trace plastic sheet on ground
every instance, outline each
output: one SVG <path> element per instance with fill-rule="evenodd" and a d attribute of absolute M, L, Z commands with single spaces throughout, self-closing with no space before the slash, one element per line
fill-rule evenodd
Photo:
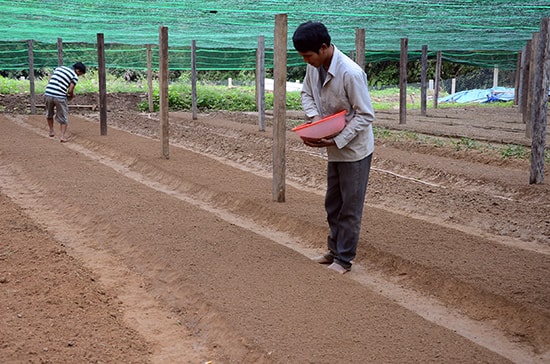
<path fill-rule="evenodd" d="M 447 102 L 454 103 L 482 103 L 502 101 L 514 101 L 515 88 L 497 87 L 487 89 L 477 89 L 461 91 L 438 99 L 439 104 Z"/>

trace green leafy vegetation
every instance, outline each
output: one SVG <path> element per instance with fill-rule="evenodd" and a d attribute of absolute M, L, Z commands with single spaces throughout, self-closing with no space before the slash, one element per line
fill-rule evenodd
<path fill-rule="evenodd" d="M 455 148 L 455 150 L 459 151 L 460 150 L 466 150 L 479 149 L 479 145 L 478 142 L 469 138 L 462 137 L 454 142 Z"/>
<path fill-rule="evenodd" d="M 107 92 L 119 93 L 142 92 L 146 92 L 147 88 L 147 84 L 146 80 L 140 80 L 136 82 L 128 82 L 125 79 L 109 72 L 106 76 Z M 24 78 L 20 78 L 4 77 L 0 76 L 0 94 L 7 94 L 30 93 L 30 87 L 29 80 Z M 85 75 L 80 77 L 76 91 L 79 93 L 89 93 L 98 92 L 99 88 L 98 76 L 96 71 L 90 70 Z M 43 76 L 35 77 L 35 92 L 39 94 L 44 93 L 47 84 L 52 70 L 46 70 Z M 159 83 L 155 82 L 154 85 Z"/>
<path fill-rule="evenodd" d="M 22 81 L 17 79 L 9 78 L 5 78 L 0 76 L 0 94 L 15 94 L 28 92 L 28 81 Z"/>
<path fill-rule="evenodd" d="M 526 159 L 530 157 L 530 149 L 526 147 L 518 145 L 511 144 L 507 144 L 503 149 L 501 149 L 500 153 L 503 158 Z M 545 158 L 548 161 L 550 157 L 550 153 L 547 152 Z"/>
<path fill-rule="evenodd" d="M 459 103 L 461 104 L 453 103 L 442 103 L 437 106 L 442 109 L 449 108 L 462 107 L 467 108 L 465 107 L 487 108 L 496 108 L 494 107 L 503 108 L 512 108 L 513 106 L 513 101 L 499 101 L 501 102 L 481 103 L 474 102 L 470 103 Z"/>
<path fill-rule="evenodd" d="M 255 111 L 255 72 L 242 71 L 201 71 L 197 73 L 197 93 L 199 110 Z M 148 89 L 146 71 L 112 69 L 108 71 L 106 75 L 107 93 L 145 93 Z M 187 71 L 170 71 L 169 76 L 169 105 L 172 110 L 191 110 L 191 73 Z M 369 89 L 375 110 L 391 110 L 399 107 L 399 87 L 377 87 L 373 86 Z M 30 93 L 30 88 L 29 82 L 24 75 L 20 74 L 7 77 L 0 76 L 0 94 Z M 98 75 L 96 70 L 92 68 L 85 75 L 79 78 L 77 93 L 91 93 L 98 92 L 99 88 Z M 418 85 L 412 84 L 407 87 L 407 109 L 420 109 L 420 89 Z M 52 69 L 40 69 L 35 78 L 35 93 L 43 94 Z M 300 110 L 299 92 L 287 92 L 287 109 L 292 110 Z M 158 79 L 154 78 L 152 84 L 156 109 L 158 107 Z M 273 100 L 273 94 L 266 91 L 266 108 L 272 108 Z M 441 108 L 450 108 L 470 105 L 445 103 L 438 106 Z M 510 107 L 511 103 L 494 103 L 490 104 L 505 107 Z M 295 70 L 294 75 L 297 80 L 303 77 L 297 70 L 301 68 Z M 143 111 L 149 108 L 145 103 L 139 106 Z M 433 107 L 433 103 L 427 102 L 427 108 Z M 477 106 L 484 107 L 483 103 Z M 270 77 L 270 73 L 265 76 Z"/>
<path fill-rule="evenodd" d="M 249 86 L 229 88 L 225 86 L 197 85 L 197 110 L 204 111 L 222 110 L 231 111 L 257 111 L 255 89 Z M 184 84 L 174 84 L 169 87 L 168 98 L 169 108 L 173 110 L 186 110 L 188 111 L 192 109 L 192 89 L 190 85 Z M 286 104 L 288 110 L 299 110 L 301 107 L 300 96 L 300 92 L 288 92 Z M 265 98 L 266 108 L 270 109 L 273 108 L 273 93 L 266 93 Z M 153 92 L 153 97 L 155 110 L 159 109 L 159 94 L 158 89 Z M 138 105 L 138 109 L 142 111 L 148 110 L 148 102 L 143 102 Z"/>
<path fill-rule="evenodd" d="M 374 135 L 376 140 L 382 143 L 413 143 L 429 147 L 446 148 L 457 152 L 464 151 L 477 151 L 486 155 L 493 155 L 503 160 L 520 160 L 527 161 L 530 157 L 530 148 L 522 145 L 510 144 L 503 145 L 498 143 L 493 143 L 480 141 L 467 138 L 454 138 L 433 136 L 410 131 L 398 130 L 391 130 L 384 127 L 373 126 Z M 545 162 L 550 164 L 550 149 L 545 150 Z"/>
<path fill-rule="evenodd" d="M 256 99 L 253 76 L 248 72 L 232 72 L 234 86 L 229 87 L 227 80 L 222 78 L 228 74 L 217 74 L 222 81 L 212 82 L 212 72 L 199 73 L 197 88 L 197 106 L 200 111 L 213 111 L 217 110 L 238 111 L 256 111 Z M 375 138 L 380 141 L 401 142 L 411 142 L 428 146 L 439 147 L 447 147 L 456 151 L 477 151 L 499 155 L 503 159 L 511 159 L 526 160 L 530 157 L 530 148 L 519 145 L 500 145 L 482 142 L 466 138 L 444 138 L 426 135 L 409 131 L 396 131 L 374 126 Z M 170 74 L 169 95 L 169 107 L 173 110 L 192 110 L 192 92 L 189 72 L 175 72 Z M 127 76 L 120 73 L 110 73 L 106 75 L 108 93 L 146 93 L 148 88 L 146 78 L 139 74 L 130 81 L 126 80 Z M 385 110 L 397 108 L 399 104 L 399 87 L 381 89 L 371 88 L 370 92 L 375 110 Z M 20 94 L 29 93 L 29 81 L 23 78 L 0 77 L 0 94 Z M 99 89 L 97 74 L 92 70 L 79 79 L 77 93 L 96 93 Z M 300 91 L 287 92 L 287 110 L 301 110 Z M 44 76 L 35 79 L 35 92 L 39 94 L 44 92 L 49 77 Z M 159 95 L 158 90 L 158 80 L 153 80 L 154 107 L 158 110 Z M 475 103 L 475 107 L 511 107 L 512 102 L 501 102 L 488 105 Z M 267 91 L 265 95 L 266 108 L 270 110 L 273 106 L 273 93 Z M 410 86 L 407 91 L 409 95 L 421 95 L 418 87 Z M 444 104 L 439 107 L 453 108 L 467 106 L 464 104 Z M 143 111 L 148 110 L 148 102 L 143 102 L 137 107 Z M 408 108 L 420 108 L 419 102 L 406 104 Z M 550 162 L 550 151 L 546 150 L 545 158 L 546 162 Z M 289 121 L 298 124 L 302 121 Z"/>

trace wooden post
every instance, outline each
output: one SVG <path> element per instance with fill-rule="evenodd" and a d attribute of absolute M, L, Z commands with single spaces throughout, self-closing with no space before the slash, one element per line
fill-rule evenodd
<path fill-rule="evenodd" d="M 147 55 L 147 78 L 148 90 L 147 94 L 148 98 L 148 107 L 150 113 L 154 112 L 153 88 L 153 82 L 152 59 L 152 45 L 148 44 L 146 49 Z"/>
<path fill-rule="evenodd" d="M 168 90 L 168 28 L 160 25 L 159 32 L 159 95 L 160 117 L 160 136 L 162 151 L 162 157 L 169 160 L 169 125 L 168 121 L 169 117 Z"/>
<path fill-rule="evenodd" d="M 361 69 L 365 70 L 365 53 L 366 49 L 365 40 L 365 29 L 363 28 L 359 28 L 357 29 L 356 30 L 355 45 L 356 53 L 356 58 L 355 60 L 357 64 L 361 67 Z"/>
<path fill-rule="evenodd" d="M 440 83 L 441 72 L 442 60 L 442 52 L 438 50 L 437 54 L 436 63 L 436 72 L 435 79 L 434 92 L 434 96 L 433 101 L 434 109 L 438 109 L 438 102 Z"/>
<path fill-rule="evenodd" d="M 514 106 L 519 104 L 521 85 L 521 78 L 522 56 L 522 51 L 518 52 L 518 53 L 516 65 L 515 82 L 514 89 L 514 98 L 513 102 Z"/>
<path fill-rule="evenodd" d="M 533 105 L 536 95 L 534 95 L 535 89 L 535 84 L 534 79 L 538 71 L 536 60 L 536 49 L 538 45 L 538 41 L 539 33 L 533 33 L 531 44 L 530 62 L 529 75 L 529 80 L 527 98 L 525 111 L 523 115 L 523 120 L 526 125 L 526 137 L 530 139 L 532 136 L 532 111 Z"/>
<path fill-rule="evenodd" d="M 107 135 L 107 104 L 106 79 L 106 68 L 105 55 L 104 38 L 104 34 L 98 32 L 97 37 L 98 59 L 98 70 L 99 102 L 100 124 L 100 135 L 104 136 Z"/>
<path fill-rule="evenodd" d="M 400 96 L 399 119 L 399 124 L 406 124 L 407 104 L 407 74 L 408 52 L 408 38 L 401 38 L 400 64 Z"/>
<path fill-rule="evenodd" d="M 258 46 L 256 56 L 256 102 L 258 114 L 259 131 L 265 131 L 265 108 L 266 110 L 265 101 L 265 40 L 264 36 L 258 36 Z"/>
<path fill-rule="evenodd" d="M 197 80 L 196 57 L 196 40 L 192 40 L 191 49 L 191 74 L 192 96 L 192 119 L 197 121 L 198 115 L 197 117 L 198 110 L 197 101 L 198 103 L 197 96 Z"/>
<path fill-rule="evenodd" d="M 273 132 L 273 180 L 272 197 L 275 202 L 285 202 L 285 178 L 286 158 L 285 154 L 286 134 L 286 89 L 287 57 L 287 14 L 278 14 L 275 18 L 274 51 L 274 109 Z"/>
<path fill-rule="evenodd" d="M 498 86 L 499 70 L 498 65 L 496 65 L 494 66 L 493 75 L 493 87 L 497 87 Z"/>
<path fill-rule="evenodd" d="M 62 38 L 57 38 L 57 43 L 58 61 L 58 66 L 62 66 L 63 65 L 63 61 Z"/>
<path fill-rule="evenodd" d="M 545 18 L 541 20 L 541 25 L 537 43 L 533 50 L 534 56 L 534 65 L 540 65 L 540 67 L 532 67 L 537 71 L 531 73 L 533 77 L 531 81 L 533 85 L 533 102 L 531 110 L 532 137 L 530 179 L 530 184 L 542 184 L 544 181 L 544 167 L 548 102 L 548 98 L 550 71 L 550 18 Z"/>
<path fill-rule="evenodd" d="M 35 88 L 34 65 L 33 40 L 27 40 L 28 48 L 28 52 L 29 74 L 30 96 L 30 113 L 35 115 L 36 111 L 36 101 Z"/>
<path fill-rule="evenodd" d="M 522 115 L 522 120 L 525 125 L 527 121 L 527 115 L 526 117 L 527 109 L 527 102 L 529 91 L 529 81 L 530 69 L 532 40 L 528 40 L 525 47 L 523 49 L 522 59 L 523 59 L 522 73 L 521 92 L 521 98 L 519 101 L 519 108 Z"/>
<path fill-rule="evenodd" d="M 428 48 L 427 44 L 422 46 L 421 67 L 421 115 L 426 117 L 427 113 L 427 80 L 428 58 Z"/>

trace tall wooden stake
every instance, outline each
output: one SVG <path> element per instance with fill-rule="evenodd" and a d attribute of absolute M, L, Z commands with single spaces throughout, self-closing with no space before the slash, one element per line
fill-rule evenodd
<path fill-rule="evenodd" d="M 522 56 L 522 76 L 520 96 L 519 105 L 519 110 L 522 114 L 522 120 L 525 125 L 527 122 L 527 115 L 526 117 L 528 107 L 527 106 L 529 90 L 529 82 L 531 55 L 531 46 L 532 40 L 528 40 L 525 45 L 523 49 Z"/>
<path fill-rule="evenodd" d="M 285 202 L 285 178 L 286 158 L 285 154 L 286 132 L 286 89 L 287 57 L 287 14 L 277 14 L 275 20 L 274 49 L 274 109 L 273 132 L 273 183 L 272 196 L 274 201 L 281 202 Z"/>
<path fill-rule="evenodd" d="M 365 29 L 363 28 L 358 28 L 357 30 L 356 28 L 355 45 L 356 53 L 355 57 L 355 61 L 364 71 L 365 69 L 365 55 L 366 47 L 365 42 L 366 44 L 365 37 Z"/>
<path fill-rule="evenodd" d="M 539 65 L 536 72 L 532 72 L 533 96 L 533 104 L 531 108 L 532 140 L 531 155 L 530 184 L 542 184 L 544 181 L 544 167 L 546 135 L 547 114 L 548 106 L 548 95 L 550 80 L 550 18 L 546 18 L 541 20 L 541 27 L 536 46 L 534 48 L 534 65 Z"/>
<path fill-rule="evenodd" d="M 523 120 L 526 125 L 526 137 L 531 139 L 532 137 L 533 126 L 532 123 L 533 119 L 532 115 L 534 102 L 535 102 L 537 95 L 534 94 L 537 86 L 535 80 L 535 78 L 539 71 L 537 66 L 536 59 L 537 58 L 536 49 L 538 45 L 539 33 L 535 32 L 532 36 L 530 57 L 529 80 L 526 105 L 525 111 L 523 115 Z"/>
<path fill-rule="evenodd" d="M 426 117 L 427 113 L 427 92 L 428 82 L 427 78 L 428 60 L 428 48 L 427 44 L 422 46 L 421 67 L 421 115 Z"/>
<path fill-rule="evenodd" d="M 150 113 L 154 112 L 153 88 L 153 82 L 152 59 L 152 45 L 148 44 L 146 48 L 147 60 L 147 78 L 148 90 L 147 94 L 148 98 L 148 107 Z"/>
<path fill-rule="evenodd" d="M 197 88 L 197 80 L 196 57 L 196 41 L 192 39 L 191 52 L 191 73 L 192 95 L 192 119 L 196 121 L 198 117 L 197 115 L 198 111 Z"/>
<path fill-rule="evenodd" d="M 162 150 L 162 157 L 169 160 L 169 115 L 168 92 L 168 28 L 160 25 L 159 34 L 159 94 L 160 116 L 160 135 Z"/>
<path fill-rule="evenodd" d="M 62 66 L 63 64 L 63 53 L 62 38 L 58 38 L 57 41 L 58 62 L 58 66 Z"/>
<path fill-rule="evenodd" d="M 514 105 L 518 105 L 519 104 L 521 88 L 521 74 L 522 60 L 522 56 L 523 52 L 521 50 L 518 54 L 516 64 L 516 73 L 515 77 L 514 94 L 514 99 L 513 103 Z"/>
<path fill-rule="evenodd" d="M 434 90 L 433 103 L 434 109 L 438 109 L 438 102 L 440 83 L 441 78 L 442 58 L 442 52 L 438 50 L 436 58 L 436 70 L 435 81 Z"/>
<path fill-rule="evenodd" d="M 106 75 L 105 48 L 104 45 L 104 34 L 98 32 L 97 37 L 98 59 L 98 69 L 99 101 L 100 123 L 100 135 L 104 136 L 107 135 L 107 108 Z"/>
<path fill-rule="evenodd" d="M 29 72 L 30 95 L 30 113 L 35 115 L 36 111 L 36 104 L 35 87 L 34 66 L 34 62 L 33 41 L 28 39 L 28 50 Z"/>
<path fill-rule="evenodd" d="M 407 74 L 408 52 L 408 38 L 401 38 L 400 64 L 400 96 L 399 119 L 399 124 L 406 124 L 407 104 L 406 105 L 407 97 Z"/>

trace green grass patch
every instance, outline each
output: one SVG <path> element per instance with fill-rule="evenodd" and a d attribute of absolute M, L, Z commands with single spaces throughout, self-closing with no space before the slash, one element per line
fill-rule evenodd
<path fill-rule="evenodd" d="M 455 140 L 453 144 L 455 145 L 455 150 L 459 151 L 462 150 L 476 150 L 480 149 L 480 146 L 478 142 L 469 138 L 462 137 L 461 139 Z"/>
<path fill-rule="evenodd" d="M 112 93 L 126 93 L 147 92 L 147 81 L 128 82 L 121 78 L 107 73 L 106 78 L 107 92 Z M 0 94 L 11 94 L 30 93 L 30 84 L 28 79 L 20 79 L 6 78 L 0 76 Z M 84 75 L 79 77 L 79 81 L 76 90 L 77 93 L 90 93 L 99 92 L 99 85 L 97 72 L 89 71 Z M 50 78 L 42 77 L 44 78 L 35 78 L 35 92 L 42 95 Z M 158 88 L 158 82 L 154 81 L 153 88 Z"/>
<path fill-rule="evenodd" d="M 500 102 L 481 103 L 477 102 L 467 103 L 440 103 L 438 104 L 438 108 L 443 108 L 441 109 L 447 108 L 466 107 L 489 108 L 493 108 L 497 107 L 506 108 L 512 108 L 513 106 L 513 101 L 498 101 Z"/>
<path fill-rule="evenodd" d="M 511 144 L 508 144 L 500 150 L 500 153 L 503 158 L 522 159 L 526 159 L 530 158 L 530 148 L 523 146 Z M 548 162 L 549 156 L 548 150 L 545 157 Z"/>
<path fill-rule="evenodd" d="M 530 148 L 524 146 L 511 144 L 503 145 L 482 142 L 467 138 L 445 138 L 426 135 L 409 131 L 396 131 L 381 127 L 373 126 L 376 139 L 382 141 L 386 140 L 394 142 L 411 142 L 440 148 L 447 147 L 456 151 L 476 151 L 495 154 L 504 159 L 528 160 L 530 156 Z M 236 111 L 256 111 L 255 86 L 244 86 L 228 87 L 224 85 L 214 85 L 202 80 L 197 86 L 197 105 L 200 111 L 215 111 L 219 110 Z M 189 76 L 185 74 L 169 84 L 169 107 L 173 110 L 192 110 L 192 92 Z M 144 93 L 148 91 L 147 80 L 143 79 L 133 82 L 128 82 L 122 78 L 111 74 L 106 74 L 107 92 L 112 93 Z M 375 110 L 386 110 L 399 108 L 399 87 L 380 89 L 371 88 L 370 92 Z M 0 94 L 26 94 L 30 93 L 29 81 L 24 79 L 5 78 L 0 76 Z M 90 71 L 85 75 L 80 77 L 77 87 L 77 93 L 97 93 L 99 89 L 97 72 Z M 513 101 L 484 104 L 457 104 L 445 103 L 438 106 L 442 108 L 463 107 L 471 106 L 480 107 L 497 107 L 512 108 Z M 299 91 L 287 92 L 287 110 L 302 110 Z M 415 103 L 407 103 L 407 108 L 420 108 L 419 100 L 420 88 L 410 87 L 407 91 L 409 95 L 414 94 Z M 35 83 L 35 92 L 39 94 L 44 93 L 48 78 L 36 78 Z M 154 104 L 157 111 L 159 106 L 158 80 L 154 80 L 153 85 Z M 273 93 L 267 92 L 265 95 L 266 109 L 273 109 Z M 144 102 L 137 106 L 143 111 L 148 110 L 148 103 Z M 546 164 L 550 162 L 550 151 L 546 150 L 545 155 Z M 296 125 L 300 124 L 302 120 L 295 120 Z"/>
<path fill-rule="evenodd" d="M 198 106 L 201 111 L 212 110 L 245 111 L 255 111 L 255 90 L 252 82 L 248 79 L 243 79 L 244 86 L 228 87 L 224 85 L 217 85 L 214 81 L 203 80 L 198 82 L 197 88 Z M 183 73 L 179 78 L 170 82 L 169 87 L 169 107 L 173 110 L 191 110 L 191 82 L 189 73 Z M 130 82 L 115 74 L 107 73 L 106 77 L 107 93 L 144 93 L 148 91 L 147 80 L 143 78 Z M 369 90 L 374 108 L 381 111 L 386 110 L 398 109 L 400 89 L 396 86 L 382 89 L 370 88 Z M 29 81 L 25 79 L 17 79 L 0 77 L 0 94 L 26 94 L 30 93 Z M 90 71 L 80 77 L 76 90 L 77 93 L 99 93 L 98 71 Z M 418 87 L 410 86 L 407 90 L 407 109 L 420 109 L 420 91 Z M 437 106 L 442 108 L 465 107 L 469 106 L 484 107 L 512 107 L 512 101 L 486 104 L 460 104 L 444 103 Z M 287 92 L 287 110 L 301 110 L 300 92 Z M 43 94 L 48 81 L 47 77 L 35 78 L 35 93 Z M 158 80 L 154 79 L 152 85 L 154 96 L 155 107 L 158 108 Z M 265 92 L 266 108 L 273 108 L 273 93 Z M 144 103 L 138 107 L 143 110 L 148 110 L 148 106 Z M 427 102 L 427 107 L 432 109 L 433 103 Z M 242 82 L 234 80 L 236 84 Z"/>
<path fill-rule="evenodd" d="M 383 143 L 386 141 L 392 143 L 413 143 L 436 148 L 447 148 L 456 151 L 477 151 L 486 155 L 492 155 L 503 160 L 515 160 L 528 161 L 531 155 L 531 151 L 530 147 L 521 145 L 511 144 L 501 145 L 503 144 L 485 142 L 467 138 L 453 138 L 433 136 L 409 131 L 387 129 L 386 127 L 373 126 L 374 135 L 377 141 Z M 545 162 L 550 164 L 550 149 L 545 150 Z"/>
<path fill-rule="evenodd" d="M 219 110 L 248 112 L 249 111 L 257 111 L 256 104 L 256 96 L 254 87 L 249 86 L 235 87 L 229 88 L 226 86 L 202 85 L 197 85 L 197 108 L 201 111 L 208 111 Z M 192 89 L 190 85 L 177 83 L 169 86 L 168 96 L 169 108 L 173 110 L 192 110 Z M 286 108 L 290 110 L 301 110 L 300 92 L 287 92 Z M 273 93 L 265 93 L 265 102 L 267 110 L 273 108 Z M 155 89 L 153 96 L 155 110 L 159 109 L 159 92 Z M 139 110 L 145 111 L 148 110 L 148 102 L 143 102 L 138 105 Z"/>
<path fill-rule="evenodd" d="M 14 79 L 6 78 L 0 76 L 0 94 L 16 94 L 29 92 L 29 81 L 22 82 L 24 81 Z"/>

